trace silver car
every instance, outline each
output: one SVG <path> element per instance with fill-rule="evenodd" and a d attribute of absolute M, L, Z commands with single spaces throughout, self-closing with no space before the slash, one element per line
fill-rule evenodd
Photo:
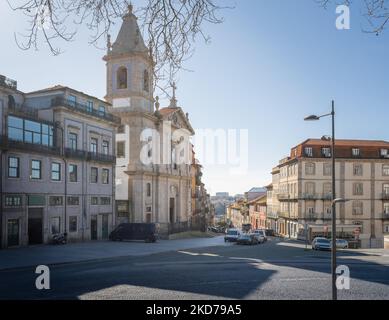
<path fill-rule="evenodd" d="M 348 248 L 348 241 L 343 239 L 336 239 L 336 247 L 341 249 L 345 249 Z"/>
<path fill-rule="evenodd" d="M 320 237 L 316 237 L 312 242 L 312 249 L 315 250 L 331 250 L 331 241 L 326 238 Z"/>
<path fill-rule="evenodd" d="M 251 233 L 257 238 L 259 243 L 263 243 L 267 241 L 267 237 L 264 230 L 259 230 L 259 229 L 257 230 L 252 230 L 252 232 Z"/>

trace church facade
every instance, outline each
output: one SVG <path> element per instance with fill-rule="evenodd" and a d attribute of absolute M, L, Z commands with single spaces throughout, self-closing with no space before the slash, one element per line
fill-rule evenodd
<path fill-rule="evenodd" d="M 189 137 L 195 134 L 187 116 L 177 104 L 174 84 L 173 88 L 173 96 L 168 107 L 160 108 L 158 98 L 153 96 L 153 69 L 154 63 L 149 50 L 145 45 L 138 26 L 136 17 L 129 5 L 129 11 L 123 18 L 123 22 L 117 38 L 113 44 L 108 43 L 108 52 L 103 58 L 106 62 L 107 78 L 107 93 L 105 99 L 112 104 L 112 112 L 121 119 L 121 125 L 116 136 L 116 146 L 117 156 L 115 173 L 116 177 L 116 186 L 115 195 L 116 201 L 117 223 L 126 222 L 147 222 L 158 223 L 160 235 L 167 234 L 177 231 L 185 230 L 190 224 L 191 208 L 191 162 Z"/>

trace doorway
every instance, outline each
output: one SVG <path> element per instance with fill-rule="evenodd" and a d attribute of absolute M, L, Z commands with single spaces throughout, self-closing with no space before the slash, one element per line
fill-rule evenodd
<path fill-rule="evenodd" d="M 108 215 L 102 215 L 102 239 L 108 239 Z"/>
<path fill-rule="evenodd" d="M 170 223 L 174 223 L 175 221 L 175 198 L 170 198 L 169 209 L 169 221 Z"/>
<path fill-rule="evenodd" d="M 42 244 L 43 242 L 43 208 L 29 208 L 28 211 L 28 241 L 29 245 Z"/>
<path fill-rule="evenodd" d="M 91 240 L 97 240 L 97 216 L 91 216 Z"/>
<path fill-rule="evenodd" d="M 7 223 L 7 245 L 8 247 L 17 246 L 19 245 L 19 219 L 9 219 Z"/>

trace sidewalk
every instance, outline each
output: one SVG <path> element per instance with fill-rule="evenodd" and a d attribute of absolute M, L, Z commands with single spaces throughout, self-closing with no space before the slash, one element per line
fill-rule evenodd
<path fill-rule="evenodd" d="M 220 237 L 173 240 L 160 240 L 156 243 L 132 242 L 119 242 L 103 241 L 66 244 L 67 245 L 42 245 L 10 249 L 0 250 L 0 270 L 36 266 L 42 264 L 46 265 L 85 261 L 130 256 L 140 256 L 163 252 L 222 245 L 224 244 L 223 236 Z"/>

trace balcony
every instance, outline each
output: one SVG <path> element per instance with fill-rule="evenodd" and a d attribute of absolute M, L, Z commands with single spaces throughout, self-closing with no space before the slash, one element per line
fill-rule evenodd
<path fill-rule="evenodd" d="M 14 104 L 9 105 L 9 107 L 8 109 L 12 114 L 24 117 L 26 116 L 34 119 L 38 119 L 38 109 L 33 108 L 23 105 L 14 103 Z"/>
<path fill-rule="evenodd" d="M 385 220 L 389 220 L 389 213 L 385 213 L 385 211 L 382 216 L 382 219 Z"/>
<path fill-rule="evenodd" d="M 381 194 L 381 199 L 384 200 L 389 200 L 389 192 L 385 192 Z"/>
<path fill-rule="evenodd" d="M 319 198 L 321 197 L 316 194 L 312 193 L 303 193 L 301 197 L 302 200 L 315 200 Z"/>
<path fill-rule="evenodd" d="M 17 90 L 17 81 L 13 80 L 2 75 L 0 75 L 0 86 L 3 87 L 8 88 L 13 90 Z"/>
<path fill-rule="evenodd" d="M 101 153 L 87 152 L 87 160 L 100 162 L 109 163 L 115 163 L 116 161 L 116 157 L 112 155 L 102 154 Z"/>
<path fill-rule="evenodd" d="M 332 193 L 323 193 L 323 195 L 322 193 L 320 197 L 321 199 L 322 200 L 326 200 L 331 201 L 332 199 Z"/>
<path fill-rule="evenodd" d="M 280 202 L 281 201 L 298 200 L 298 196 L 296 194 L 281 193 L 277 194 L 277 198 Z"/>
<path fill-rule="evenodd" d="M 106 112 L 101 112 L 97 110 L 93 109 L 89 109 L 87 105 L 85 105 L 68 100 L 62 97 L 57 97 L 51 100 L 51 107 L 55 107 L 62 106 L 67 108 L 73 110 L 89 115 L 91 115 L 100 119 L 116 123 L 116 124 L 120 124 L 121 122 L 120 118 Z"/>
<path fill-rule="evenodd" d="M 293 219 L 297 219 L 296 214 L 295 214 L 291 212 L 290 213 L 286 211 L 278 211 L 277 214 L 279 218 Z"/>
<path fill-rule="evenodd" d="M 87 152 L 82 150 L 77 150 L 69 148 L 65 148 L 64 153 L 65 153 L 65 157 L 74 159 L 87 160 Z"/>
<path fill-rule="evenodd" d="M 14 149 L 24 151 L 26 151 L 42 153 L 54 155 L 58 155 L 59 157 L 60 153 L 61 155 L 60 148 L 51 146 L 47 146 L 38 144 L 28 143 L 20 141 L 9 139 L 7 136 L 3 135 L 1 136 L 0 137 L 0 143 L 1 149 L 9 150 L 10 149 Z"/>
<path fill-rule="evenodd" d="M 305 213 L 305 217 L 304 215 L 305 220 L 308 220 L 313 221 L 321 218 L 321 215 L 317 213 Z"/>

